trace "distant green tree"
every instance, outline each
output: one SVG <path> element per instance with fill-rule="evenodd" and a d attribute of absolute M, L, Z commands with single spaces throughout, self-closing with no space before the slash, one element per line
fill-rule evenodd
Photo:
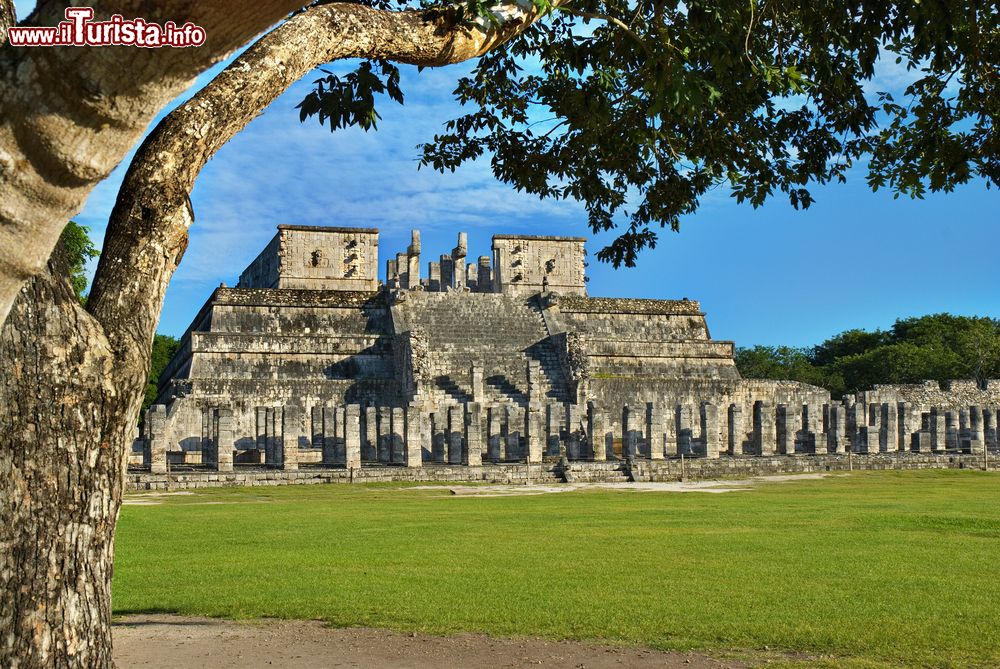
<path fill-rule="evenodd" d="M 146 409 L 156 400 L 159 378 L 179 347 L 180 343 L 178 339 L 169 335 L 155 334 L 153 342 L 151 360 L 151 367 L 148 378 L 142 410 L 140 414 L 140 422 L 145 414 Z"/>
<path fill-rule="evenodd" d="M 826 387 L 829 383 L 825 369 L 816 366 L 811 358 L 811 351 L 807 349 L 782 346 L 772 347 L 758 345 L 752 348 L 738 348 L 735 356 L 738 369 L 745 378 L 753 378 L 777 380 L 792 380 Z"/>
<path fill-rule="evenodd" d="M 990 378 L 1000 378 L 1000 321 L 991 318 L 957 316 L 943 313 L 897 320 L 891 329 L 869 332 L 855 328 L 836 335 L 811 349 L 757 346 L 737 349 L 735 362 L 744 378 L 780 379 L 795 380 L 825 387 L 836 397 L 870 388 L 877 384 L 917 383 L 926 380 L 942 381 L 951 379 L 972 378 L 981 383 Z"/>
<path fill-rule="evenodd" d="M 88 283 L 85 271 L 87 262 L 97 257 L 99 252 L 89 237 L 90 228 L 70 221 L 63 230 L 60 239 L 60 244 L 65 256 L 69 271 L 69 279 L 78 298 L 82 304 L 86 304 L 86 294 Z"/>

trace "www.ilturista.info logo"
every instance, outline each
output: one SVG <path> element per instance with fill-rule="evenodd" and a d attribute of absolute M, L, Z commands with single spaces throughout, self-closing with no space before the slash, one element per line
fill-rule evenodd
<path fill-rule="evenodd" d="M 206 30 L 190 22 L 178 27 L 172 20 L 161 25 L 138 18 L 127 20 L 120 15 L 114 15 L 107 21 L 92 21 L 94 10 L 89 7 L 69 7 L 65 9 L 65 20 L 53 27 L 12 27 L 7 31 L 11 46 L 134 46 L 147 48 L 200 46 L 206 41 Z"/>

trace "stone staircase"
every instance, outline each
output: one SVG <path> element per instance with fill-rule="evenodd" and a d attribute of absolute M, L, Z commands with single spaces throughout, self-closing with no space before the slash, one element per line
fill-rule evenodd
<path fill-rule="evenodd" d="M 529 360 L 538 360 L 541 368 L 541 389 L 546 402 L 569 402 L 569 394 L 558 356 L 549 339 L 541 314 L 529 298 L 489 293 L 444 292 L 407 292 L 404 300 L 392 306 L 397 333 L 412 329 L 423 333 L 427 346 L 427 365 L 432 382 L 418 390 L 418 398 L 445 404 L 472 401 L 471 367 L 476 362 L 483 370 L 484 402 L 527 405 L 527 368 Z"/>

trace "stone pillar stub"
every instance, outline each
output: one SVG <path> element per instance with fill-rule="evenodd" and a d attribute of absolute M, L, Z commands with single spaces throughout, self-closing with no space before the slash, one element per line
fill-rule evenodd
<path fill-rule="evenodd" d="M 447 453 L 446 462 L 450 464 L 458 464 L 462 462 L 462 451 L 464 427 L 464 412 L 463 407 L 457 405 L 453 405 L 448 407 L 448 419 L 447 436 L 445 442 L 447 449 Z"/>
<path fill-rule="evenodd" d="M 429 418 L 418 405 L 411 404 L 406 408 L 405 423 L 405 465 L 410 468 L 422 467 L 423 440 L 422 426 L 425 422 L 429 422 Z"/>
<path fill-rule="evenodd" d="M 732 456 L 738 456 L 743 454 L 743 445 L 745 437 L 745 427 L 742 407 L 734 403 L 729 405 L 728 414 L 728 454 Z"/>
<path fill-rule="evenodd" d="M 776 438 L 776 429 L 774 407 L 766 402 L 758 401 L 754 403 L 754 438 L 756 454 L 763 456 L 771 456 L 775 454 Z"/>
<path fill-rule="evenodd" d="M 168 471 L 167 462 L 167 449 L 166 426 L 167 414 L 165 405 L 158 404 L 150 407 L 147 416 L 149 435 L 148 457 L 150 472 L 154 474 L 164 474 Z"/>
<path fill-rule="evenodd" d="M 302 411 L 300 407 L 293 405 L 289 405 L 283 408 L 281 423 L 282 429 L 280 442 L 281 446 L 280 465 L 284 470 L 293 471 L 299 469 L 299 439 L 302 431 L 301 421 Z"/>
<path fill-rule="evenodd" d="M 463 450 L 463 464 L 477 467 L 482 465 L 483 439 L 483 426 L 482 405 L 476 401 L 465 405 L 465 446 Z"/>
<path fill-rule="evenodd" d="M 647 427 L 647 440 L 650 446 L 650 458 L 654 460 L 662 460 L 664 457 L 665 415 L 662 403 L 654 403 L 647 404 L 647 412 L 648 416 Z"/>
<path fill-rule="evenodd" d="M 596 461 L 605 461 L 607 457 L 608 434 L 609 432 L 604 412 L 599 409 L 595 402 L 591 401 L 588 404 L 588 433 L 590 437 L 590 443 L 591 457 Z"/>
<path fill-rule="evenodd" d="M 361 424 L 361 407 L 357 404 L 348 404 L 344 411 L 344 422 L 345 466 L 349 469 L 361 467 L 362 457 Z"/>
<path fill-rule="evenodd" d="M 235 441 L 233 419 L 233 410 L 229 407 L 222 407 L 218 409 L 218 432 L 216 440 L 216 467 L 219 472 L 233 472 L 233 467 L 234 445 Z"/>
<path fill-rule="evenodd" d="M 704 444 L 704 453 L 706 458 L 711 459 L 718 459 L 720 456 L 720 431 L 718 407 L 711 403 L 705 402 L 700 405 L 700 416 L 702 440 Z"/>

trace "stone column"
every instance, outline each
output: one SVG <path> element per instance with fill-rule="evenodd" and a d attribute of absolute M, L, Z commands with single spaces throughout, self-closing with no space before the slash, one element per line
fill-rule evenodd
<path fill-rule="evenodd" d="M 255 411 L 256 419 L 255 427 L 256 431 L 256 448 L 258 452 L 258 460 L 269 465 L 273 457 L 268 438 L 268 425 L 269 417 L 267 407 L 256 407 Z"/>
<path fill-rule="evenodd" d="M 795 405 L 778 404 L 779 428 L 778 434 L 779 444 L 779 453 L 786 455 L 795 455 L 795 434 L 797 430 L 796 426 Z"/>
<path fill-rule="evenodd" d="M 316 407 L 319 409 L 322 435 L 320 440 L 322 451 L 322 464 L 325 466 L 332 466 L 337 464 L 336 449 L 337 434 L 336 427 L 336 410 L 332 407 Z"/>
<path fill-rule="evenodd" d="M 776 434 L 774 406 L 762 401 L 757 401 L 754 405 L 754 434 L 755 452 L 762 456 L 771 456 L 775 454 Z"/>
<path fill-rule="evenodd" d="M 539 404 L 544 400 L 541 383 L 541 366 L 538 360 L 529 359 L 526 364 L 526 378 L 528 391 L 527 394 L 529 406 L 531 403 Z"/>
<path fill-rule="evenodd" d="M 647 440 L 650 445 L 650 458 L 656 460 L 662 460 L 664 456 L 665 417 L 661 403 L 647 403 Z"/>
<path fill-rule="evenodd" d="M 734 403 L 729 406 L 728 413 L 728 454 L 732 456 L 739 456 L 743 454 L 743 445 L 745 437 L 745 429 L 742 408 L 738 405 Z"/>
<path fill-rule="evenodd" d="M 523 418 L 517 408 L 513 406 L 505 405 L 506 419 L 506 438 L 504 441 L 504 458 L 510 460 L 522 457 L 520 440 L 524 430 Z"/>
<path fill-rule="evenodd" d="M 454 287 L 453 279 L 454 271 L 454 263 L 449 255 L 441 255 L 439 264 L 440 272 L 440 291 L 446 291 Z"/>
<path fill-rule="evenodd" d="M 958 451 L 960 448 L 960 413 L 953 411 L 944 411 L 945 421 L 945 438 L 946 450 L 953 451 Z M 964 422 L 967 425 L 967 415 Z"/>
<path fill-rule="evenodd" d="M 561 437 L 562 427 L 565 423 L 565 411 L 563 405 L 552 403 L 545 404 L 544 415 L 545 419 L 544 454 L 551 456 L 565 456 L 565 451 L 562 445 L 562 441 Z"/>
<path fill-rule="evenodd" d="M 391 418 L 392 422 L 391 431 L 391 462 L 398 464 L 405 464 L 406 460 L 405 445 L 405 413 L 403 407 L 393 407 L 391 411 Z"/>
<path fill-rule="evenodd" d="M 868 425 L 862 427 L 861 439 L 862 453 L 869 454 L 875 454 L 879 453 L 880 447 L 879 448 L 881 428 L 881 405 L 873 405 L 869 406 L 869 420 Z"/>
<path fill-rule="evenodd" d="M 449 464 L 457 464 L 462 462 L 462 447 L 464 428 L 464 414 L 463 407 L 456 405 L 451 405 L 448 409 L 448 424 L 446 444 L 448 449 L 446 459 Z"/>
<path fill-rule="evenodd" d="M 588 404 L 588 432 L 590 439 L 590 443 L 591 455 L 595 461 L 605 461 L 607 458 L 607 437 L 608 431 L 605 414 L 596 406 L 595 402 L 591 401 Z"/>
<path fill-rule="evenodd" d="M 484 387 L 484 374 L 482 365 L 479 363 L 472 363 L 470 371 L 471 387 L 472 397 L 474 402 L 481 403 L 485 400 Z"/>
<path fill-rule="evenodd" d="M 718 459 L 720 455 L 720 430 L 718 406 L 708 402 L 703 402 L 700 407 L 701 429 L 702 438 L 705 450 L 705 457 L 709 459 Z"/>
<path fill-rule="evenodd" d="M 852 438 L 852 450 L 857 453 L 861 453 L 867 451 L 867 437 L 868 413 L 865 405 L 861 402 L 857 402 L 849 408 L 849 415 L 848 420 L 850 431 Z"/>
<path fill-rule="evenodd" d="M 476 402 L 465 404 L 465 444 L 462 461 L 464 465 L 478 467 L 482 465 L 483 438 L 482 429 L 483 425 L 482 414 L 482 405 Z"/>
<path fill-rule="evenodd" d="M 493 292 L 491 270 L 491 258 L 488 256 L 479 256 L 477 264 L 478 275 L 477 279 L 478 287 L 478 292 L 483 293 L 488 293 Z"/>
<path fill-rule="evenodd" d="M 911 403 L 907 402 L 900 402 L 897 406 L 899 418 L 899 430 L 897 448 L 899 452 L 909 452 L 914 428 Z"/>
<path fill-rule="evenodd" d="M 299 438 L 302 432 L 301 423 L 301 408 L 294 405 L 287 405 L 282 412 L 282 430 L 280 443 L 281 447 L 280 465 L 283 469 L 291 471 L 298 469 L 299 465 L 298 453 L 299 449 Z"/>
<path fill-rule="evenodd" d="M 934 437 L 933 430 L 933 423 L 930 412 L 921 412 L 921 419 L 920 428 L 917 433 L 914 442 L 914 451 L 920 453 L 926 453 L 933 450 Z"/>
<path fill-rule="evenodd" d="M 969 453 L 976 455 L 982 455 L 985 447 L 985 443 L 983 421 L 983 410 L 978 406 L 971 406 L 969 410 Z"/>
<path fill-rule="evenodd" d="M 622 413 L 622 457 L 627 460 L 636 458 L 638 432 L 635 428 L 635 423 L 634 410 L 628 405 L 624 405 Z"/>
<path fill-rule="evenodd" d="M 428 290 L 430 291 L 437 292 L 442 290 L 441 279 L 441 267 L 439 262 L 428 262 Z"/>
<path fill-rule="evenodd" d="M 448 418 L 447 409 L 440 408 L 430 415 L 430 419 L 432 427 L 432 460 L 437 463 L 448 464 L 449 439 L 448 430 Z"/>
<path fill-rule="evenodd" d="M 216 441 L 216 464 L 218 472 L 233 472 L 234 443 L 235 442 L 233 422 L 233 412 L 231 408 L 227 407 L 218 408 L 218 431 Z"/>
<path fill-rule="evenodd" d="M 528 451 L 527 456 L 527 461 L 531 463 L 537 463 L 542 461 L 542 417 L 540 409 L 538 405 L 534 403 L 530 403 L 525 414 L 525 423 L 527 447 Z"/>
<path fill-rule="evenodd" d="M 150 407 L 147 413 L 148 430 L 149 434 L 147 459 L 151 474 L 164 474 L 168 471 L 167 460 L 167 451 L 166 424 L 167 414 L 165 405 L 158 404 Z"/>
<path fill-rule="evenodd" d="M 466 270 L 466 264 L 465 259 L 467 255 L 467 233 L 461 231 L 458 235 L 458 241 L 457 245 L 452 251 L 451 257 L 453 265 L 453 285 L 456 290 L 462 290 L 465 288 Z"/>
<path fill-rule="evenodd" d="M 357 404 L 347 404 L 343 414 L 345 454 L 345 466 L 349 469 L 356 469 L 361 467 L 362 457 L 361 423 L 361 407 Z"/>
<path fill-rule="evenodd" d="M 991 450 L 997 449 L 997 431 L 996 429 L 997 415 L 996 409 L 987 407 L 983 409 L 984 437 L 984 448 Z"/>
<path fill-rule="evenodd" d="M 419 230 L 411 230 L 411 243 L 407 250 L 407 274 L 408 288 L 412 290 L 417 289 L 420 285 L 420 259 L 421 247 L 420 234 Z"/>
<path fill-rule="evenodd" d="M 817 404 L 809 404 L 805 406 L 805 421 L 804 428 L 812 445 L 812 453 L 815 455 L 826 455 L 828 452 L 828 446 L 827 435 L 824 429 L 823 412 L 823 408 Z"/>
<path fill-rule="evenodd" d="M 678 405 L 676 415 L 676 422 L 678 453 L 688 456 L 694 456 L 694 417 L 691 405 L 684 404 Z"/>
<path fill-rule="evenodd" d="M 585 429 L 580 405 L 570 403 L 565 406 L 567 437 L 567 457 L 571 460 L 577 460 L 582 459 L 583 455 L 582 453 Z"/>
<path fill-rule="evenodd" d="M 898 408 L 895 403 L 884 403 L 882 410 L 884 421 L 882 430 L 885 435 L 884 443 L 886 452 L 897 452 L 899 447 L 898 426 L 899 421 L 898 412 Z"/>
<path fill-rule="evenodd" d="M 377 439 L 378 461 L 382 463 L 390 463 L 392 460 L 392 432 L 391 428 L 392 416 L 391 408 L 387 407 L 379 407 L 378 412 Z"/>
<path fill-rule="evenodd" d="M 959 424 L 958 437 L 956 440 L 956 451 L 966 453 L 970 450 L 969 444 L 971 437 L 971 424 L 970 415 L 971 413 L 969 408 L 964 408 L 959 410 Z"/>
<path fill-rule="evenodd" d="M 844 453 L 849 447 L 846 436 L 846 424 L 847 412 L 845 407 L 840 402 L 834 402 L 830 405 L 829 412 L 829 431 L 828 442 L 831 452 L 836 453 Z"/>
<path fill-rule="evenodd" d="M 947 450 L 946 425 L 944 412 L 936 407 L 932 407 L 930 414 L 931 451 L 942 453 Z"/>
<path fill-rule="evenodd" d="M 488 411 L 487 453 L 487 458 L 494 462 L 498 462 L 502 460 L 502 439 L 500 413 L 499 407 L 491 407 Z"/>
<path fill-rule="evenodd" d="M 406 408 L 405 423 L 405 465 L 410 468 L 422 467 L 422 424 L 427 421 L 427 417 L 416 404 L 411 404 Z"/>
<path fill-rule="evenodd" d="M 388 259 L 386 262 L 386 284 L 388 288 L 396 288 L 400 286 L 397 262 L 395 259 Z"/>
<path fill-rule="evenodd" d="M 405 290 L 410 288 L 408 277 L 408 268 L 407 257 L 405 253 L 400 252 L 396 254 L 396 268 L 398 276 L 398 288 Z"/>
<path fill-rule="evenodd" d="M 362 436 L 362 458 L 371 461 L 378 461 L 378 447 L 377 410 L 375 407 L 369 406 L 364 409 L 364 420 Z"/>
<path fill-rule="evenodd" d="M 419 428 L 420 436 L 421 460 L 423 460 L 425 452 L 429 461 L 434 462 L 433 433 L 433 415 L 426 411 L 422 412 Z"/>

